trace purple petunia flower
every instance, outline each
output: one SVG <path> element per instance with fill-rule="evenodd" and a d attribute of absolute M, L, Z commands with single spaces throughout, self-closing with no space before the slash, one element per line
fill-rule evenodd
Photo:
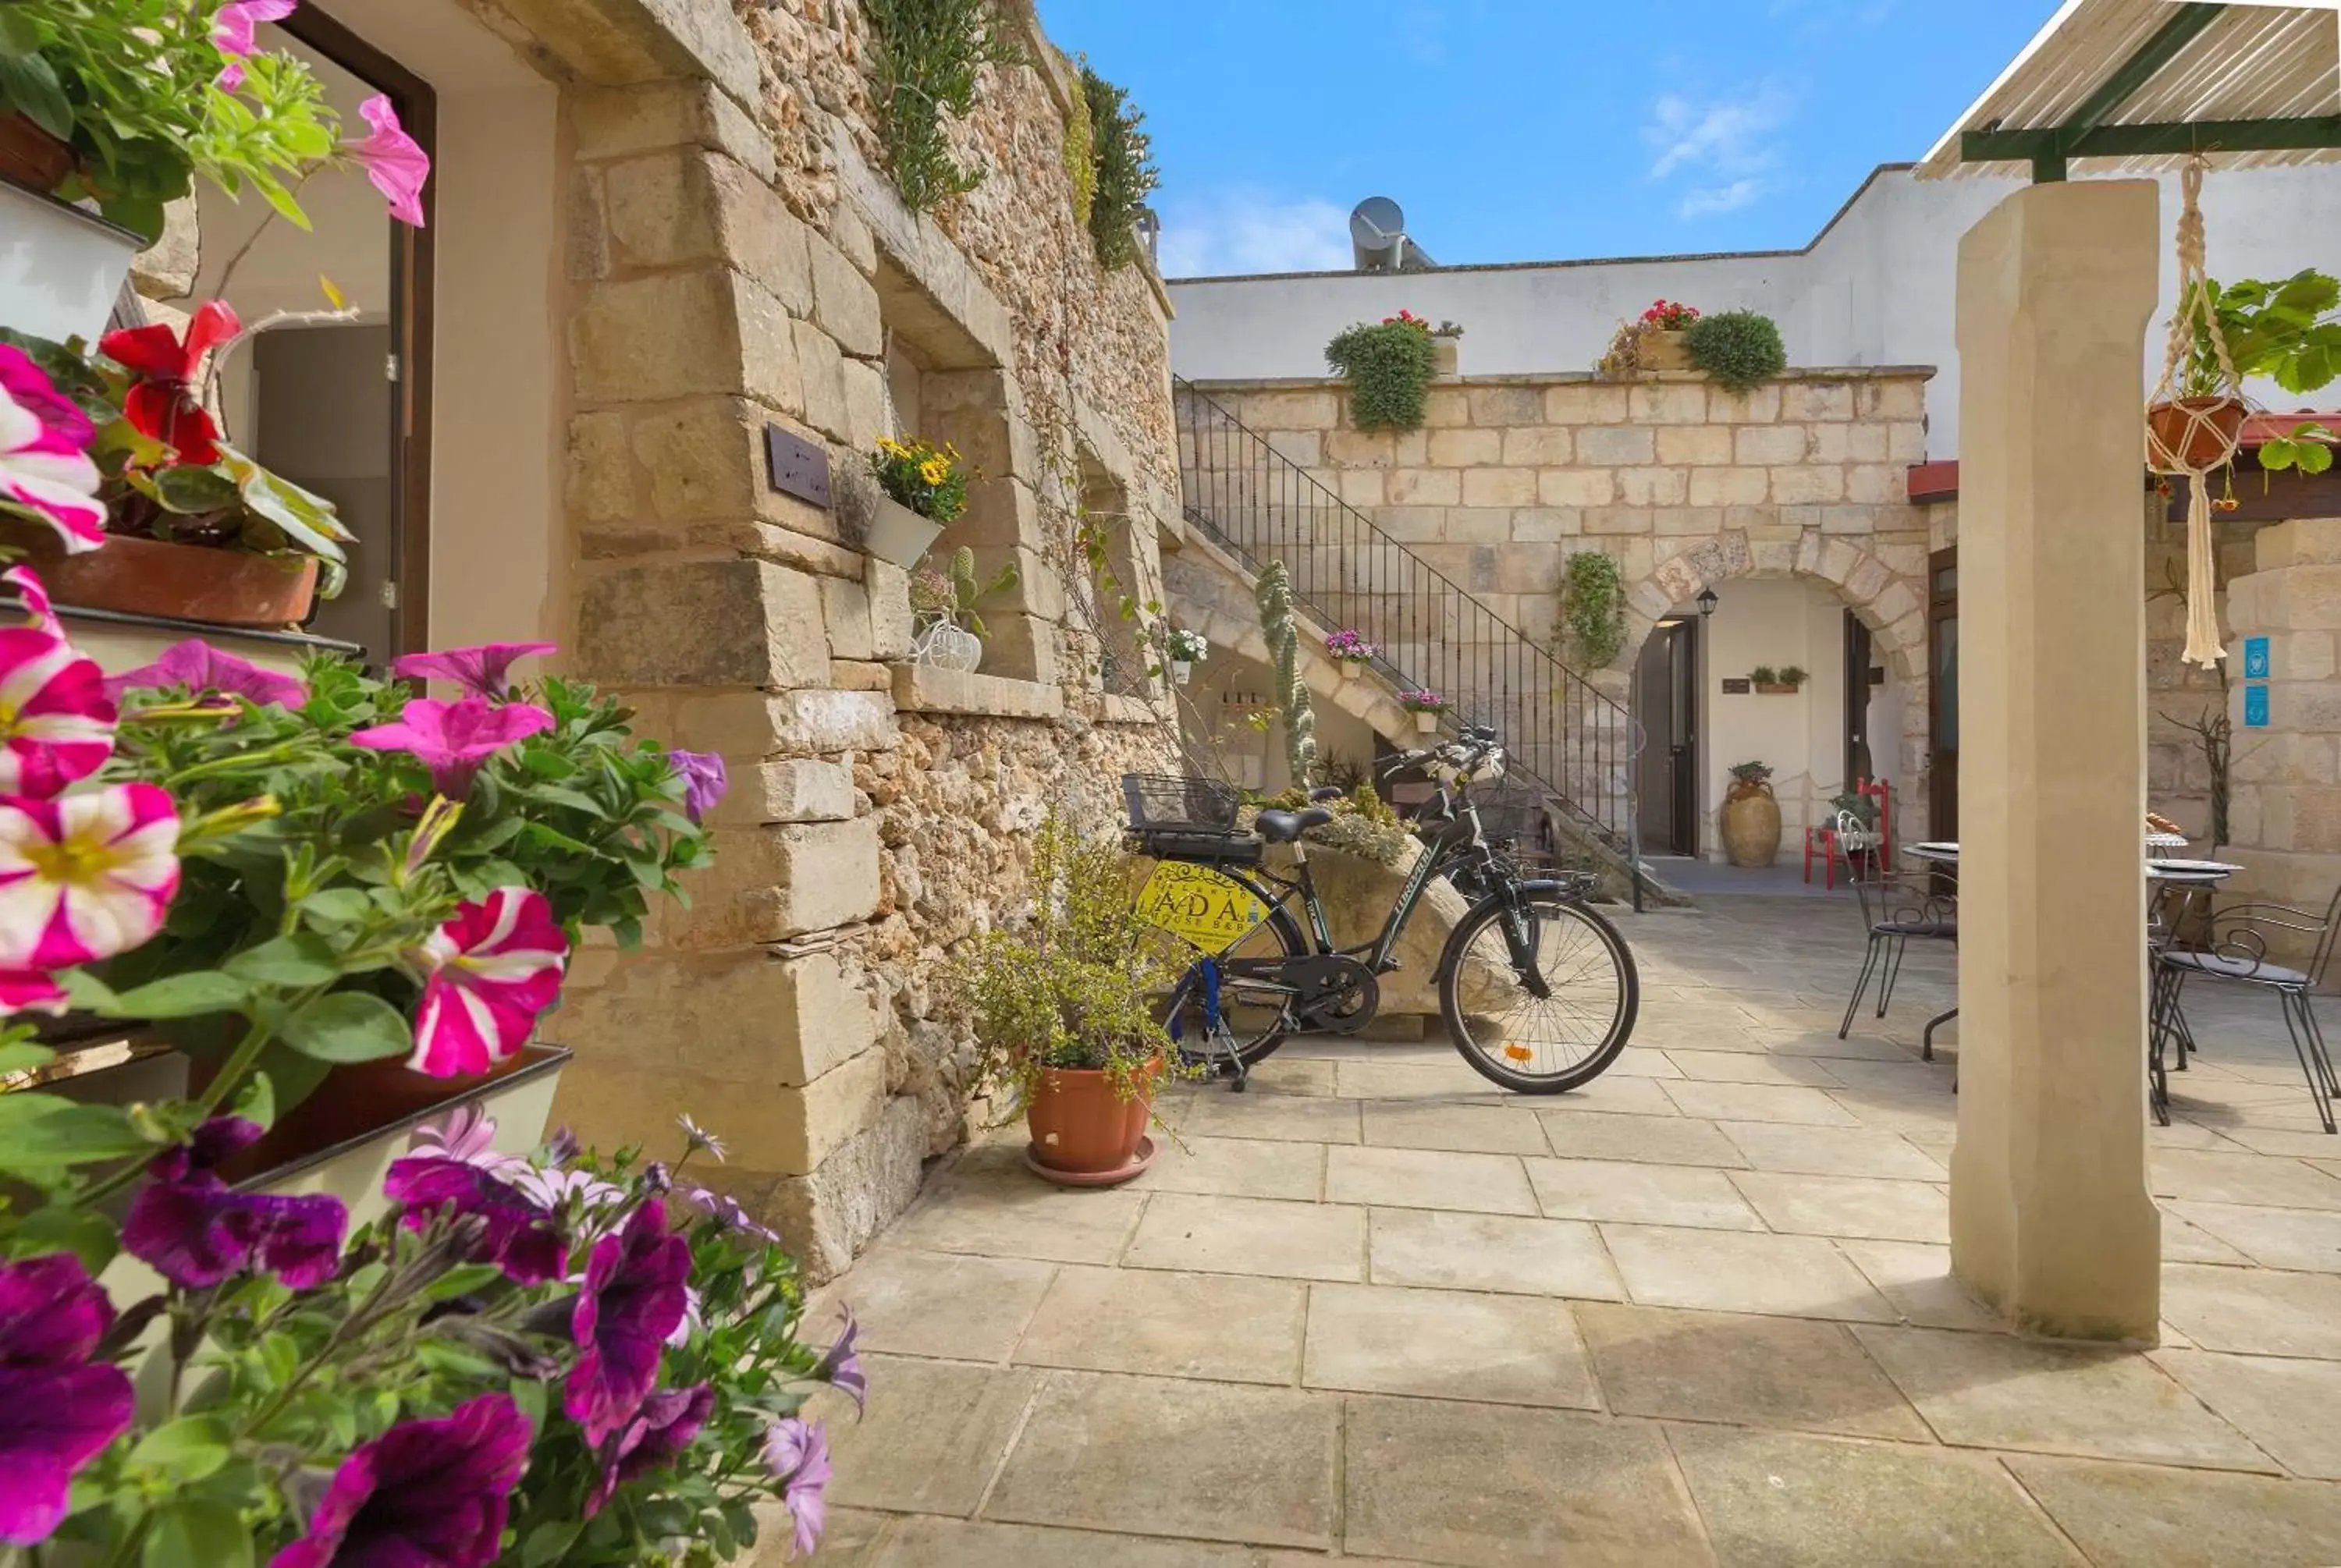
<path fill-rule="evenodd" d="M 684 785 L 685 812 L 693 823 L 700 823 L 715 809 L 728 790 L 728 772 L 721 755 L 678 749 L 668 752 L 668 761 Z"/>
<path fill-rule="evenodd" d="M 691 1268 L 690 1248 L 683 1237 L 667 1235 L 662 1202 L 652 1198 L 636 1210 L 623 1232 L 598 1240 L 593 1248 L 571 1324 L 580 1355 L 564 1386 L 563 1410 L 583 1427 L 588 1444 L 599 1445 L 633 1419 L 654 1385 L 663 1343 L 682 1319 L 687 1302 L 685 1285 Z"/>
<path fill-rule="evenodd" d="M 536 1285 L 562 1277 L 565 1267 L 564 1248 L 552 1213 L 489 1171 L 460 1160 L 425 1156 L 403 1158 L 393 1163 L 383 1185 L 385 1197 L 408 1207 L 403 1224 L 410 1229 L 424 1229 L 441 1210 L 452 1209 L 458 1216 L 480 1218 L 485 1226 L 474 1260 L 497 1264 L 515 1284 Z"/>
<path fill-rule="evenodd" d="M 714 1400 L 712 1385 L 702 1383 L 689 1390 L 668 1390 L 653 1393 L 644 1401 L 639 1414 L 605 1451 L 603 1475 L 584 1511 L 589 1519 L 598 1513 L 620 1484 L 671 1464 L 690 1447 L 712 1411 Z"/>
<path fill-rule="evenodd" d="M 197 697 L 210 691 L 246 698 L 257 705 L 278 704 L 289 710 L 297 710 L 307 701 L 307 690 L 300 680 L 270 670 L 214 647 L 198 638 L 185 640 L 170 647 L 153 662 L 105 680 L 106 696 L 118 703 L 127 690 L 184 689 Z"/>
<path fill-rule="evenodd" d="M 134 1394 L 129 1379 L 119 1368 L 89 1359 L 115 1317 L 111 1302 L 74 1255 L 59 1254 L 0 1266 L 0 1543 L 21 1546 L 46 1540 L 65 1517 L 72 1475 L 129 1426 L 134 1414 Z"/>
<path fill-rule="evenodd" d="M 473 1399 L 443 1419 L 405 1421 L 353 1452 L 338 1467 L 304 1535 L 271 1557 L 269 1568 L 485 1568 L 496 1558 L 507 1517 L 509 1495 L 526 1467 L 533 1428 L 510 1395 L 499 1392 Z"/>
<path fill-rule="evenodd" d="M 457 684 L 468 694 L 501 700 L 510 692 L 509 668 L 521 658 L 558 652 L 558 645 L 547 642 L 491 643 L 438 652 L 405 655 L 393 660 L 391 672 L 398 678 L 417 682 L 436 679 Z"/>
<path fill-rule="evenodd" d="M 348 1216 L 342 1201 L 328 1195 L 297 1196 L 236 1193 L 216 1175 L 214 1167 L 256 1139 L 264 1129 L 243 1117 L 214 1117 L 197 1130 L 189 1145 L 167 1152 L 148 1164 L 149 1179 L 131 1203 L 121 1231 L 124 1247 L 181 1288 L 205 1289 L 257 1265 L 296 1290 L 313 1288 L 333 1275 L 338 1266 Z"/>
<path fill-rule="evenodd" d="M 498 705 L 474 695 L 451 704 L 429 699 L 409 700 L 395 721 L 356 731 L 349 737 L 350 744 L 368 749 L 403 751 L 416 757 L 430 769 L 435 791 L 452 800 L 463 800 L 481 765 L 494 753 L 553 726 L 551 713 L 532 704 L 513 702 Z"/>
<path fill-rule="evenodd" d="M 844 1311 L 844 1322 L 838 1338 L 815 1369 L 813 1377 L 827 1381 L 853 1399 L 858 1414 L 866 1412 L 867 1379 L 855 1347 L 859 1328 L 849 1306 Z"/>
<path fill-rule="evenodd" d="M 791 1417 L 775 1423 L 767 1434 L 762 1454 L 768 1469 L 782 1485 L 782 1502 L 795 1523 L 791 1557 L 812 1554 L 826 1524 L 823 1489 L 832 1475 L 826 1441 L 821 1424 Z"/>

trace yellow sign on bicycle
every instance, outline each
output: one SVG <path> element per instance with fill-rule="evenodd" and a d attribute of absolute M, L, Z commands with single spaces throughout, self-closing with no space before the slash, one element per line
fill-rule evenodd
<path fill-rule="evenodd" d="M 1221 953 L 1243 938 L 1268 918 L 1268 905 L 1239 883 L 1207 867 L 1167 860 L 1158 865 L 1138 896 L 1138 914 L 1149 924 L 1178 936 L 1208 953 Z"/>

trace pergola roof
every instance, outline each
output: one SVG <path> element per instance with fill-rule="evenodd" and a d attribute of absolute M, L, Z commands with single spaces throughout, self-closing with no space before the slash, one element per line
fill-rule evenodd
<path fill-rule="evenodd" d="M 2202 0 L 2064 0 L 2057 12 L 1930 151 L 1918 170 L 1921 177 L 2011 176 L 2059 179 L 2076 160 L 2089 173 L 2139 174 L 2177 168 L 2199 150 L 2226 166 L 2258 166 L 2341 160 L 2341 11 L 2332 4 L 2206 3 Z"/>

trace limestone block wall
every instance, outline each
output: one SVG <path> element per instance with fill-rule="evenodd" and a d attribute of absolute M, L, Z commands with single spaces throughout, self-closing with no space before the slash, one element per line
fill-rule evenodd
<path fill-rule="evenodd" d="M 564 550 L 574 571 L 571 670 L 625 692 L 648 732 L 726 757 L 734 785 L 716 820 L 717 865 L 693 884 L 692 908 L 662 910 L 639 953 L 581 953 L 553 1035 L 578 1051 L 557 1114 L 593 1142 L 671 1141 L 672 1116 L 688 1109 L 728 1137 L 732 1162 L 708 1172 L 774 1222 L 815 1278 L 835 1272 L 915 1195 L 924 1162 L 964 1136 L 968 1037 L 938 977 L 956 947 L 1021 900 L 1030 829 L 1052 805 L 1091 828 L 1119 819 L 1118 773 L 1170 765 L 1176 733 L 1167 701 L 1099 690 L 1097 605 L 1071 539 L 1084 483 L 1116 498 L 1105 525 L 1141 598 L 1159 581 L 1158 533 L 1178 524 L 1163 295 L 1145 265 L 1105 273 L 1074 215 L 1060 149 L 1069 99 L 1062 65 L 1025 8 L 1006 11 L 1033 64 L 985 71 L 976 112 L 952 135 L 986 180 L 928 215 L 905 211 L 882 172 L 862 12 L 832 0 L 681 6 L 634 0 L 533 0 L 511 7 L 522 46 L 594 65 L 565 86 L 567 243 L 562 263 L 570 401 Z M 992 631 L 984 673 L 965 678 L 912 666 L 905 574 L 860 549 L 871 493 L 861 458 L 887 429 L 954 441 L 981 471 L 968 515 L 943 541 L 1020 568 L 1020 586 L 984 611 Z M 778 491 L 764 444 L 773 430 L 826 452 L 832 500 L 824 507 Z M 886 365 L 907 355 L 921 368 L 916 406 L 902 408 Z"/>

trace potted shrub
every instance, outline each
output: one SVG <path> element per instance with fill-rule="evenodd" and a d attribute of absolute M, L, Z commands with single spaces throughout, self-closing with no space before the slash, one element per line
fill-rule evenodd
<path fill-rule="evenodd" d="M 1174 629 L 1165 634 L 1164 650 L 1174 683 L 1187 685 L 1190 680 L 1194 665 L 1202 661 L 1208 657 L 1209 647 L 1207 640 L 1200 631 L 1186 629 Z"/>
<path fill-rule="evenodd" d="M 968 470 L 953 446 L 947 443 L 940 449 L 915 438 L 905 443 L 883 437 L 869 459 L 869 470 L 881 489 L 867 525 L 865 545 L 871 554 L 906 570 L 916 567 L 942 530 L 965 511 Z"/>
<path fill-rule="evenodd" d="M 1754 690 L 1759 694 L 1795 694 L 1809 678 L 1808 671 L 1794 665 L 1776 670 L 1769 666 L 1756 666 L 1750 672 L 1749 679 Z"/>
<path fill-rule="evenodd" d="M 1757 868 L 1771 866 L 1777 855 L 1781 837 L 1781 814 L 1769 782 L 1774 769 L 1759 761 L 1748 761 L 1730 767 L 1733 782 L 1728 788 L 1722 811 L 1722 837 L 1729 862 L 1736 867 Z"/>
<path fill-rule="evenodd" d="M 977 609 L 984 599 L 1015 586 L 1020 578 L 1013 561 L 1005 564 L 989 585 L 979 583 L 972 549 L 962 546 L 951 555 L 948 571 L 926 566 L 911 575 L 910 594 L 917 633 L 912 653 L 913 662 L 970 672 L 980 668 L 987 630 Z"/>
<path fill-rule="evenodd" d="M 1051 812 L 1033 836 L 1031 905 L 1021 921 L 989 931 L 950 970 L 971 1011 L 981 1076 L 1003 1086 L 1010 1115 L 1021 1109 L 1031 1136 L 1025 1161 L 1038 1175 L 1061 1186 L 1106 1186 L 1126 1180 L 1146 1168 L 1154 1152 L 1145 1135 L 1156 1085 L 1169 1067 L 1169 1044 L 1154 1004 L 1173 978 L 1133 899 L 1135 861 L 1111 839 L 1083 838 Z"/>
<path fill-rule="evenodd" d="M 1695 307 L 1660 298 L 1640 318 L 1644 329 L 1639 339 L 1639 368 L 1647 371 L 1687 371 L 1694 368 L 1687 344 L 1689 330 L 1701 316 Z"/>
<path fill-rule="evenodd" d="M 1410 431 L 1421 427 L 1426 417 L 1428 388 L 1435 372 L 1436 349 L 1429 323 L 1403 310 L 1378 323 L 1356 323 L 1330 341 L 1325 352 L 1330 369 L 1350 382 L 1350 423 L 1359 431 Z"/>
<path fill-rule="evenodd" d="M 1459 323 L 1450 321 L 1442 321 L 1432 332 L 1434 355 L 1433 374 L 1438 377 L 1452 377 L 1459 372 L 1459 341 L 1465 330 Z"/>
<path fill-rule="evenodd" d="M 1777 324 L 1759 313 L 1742 310 L 1696 318 L 1685 330 L 1684 347 L 1692 367 L 1708 374 L 1728 392 L 1742 393 L 1762 381 L 1781 375 L 1787 368 L 1787 354 Z"/>
<path fill-rule="evenodd" d="M 2149 464 L 2164 471 L 2203 471 L 2218 466 L 2231 456 L 2249 411 L 2233 390 L 2245 379 L 2266 376 L 2294 394 L 2316 392 L 2341 374 L 2341 283 L 2311 268 L 2276 283 L 2246 279 L 2225 286 L 2206 278 L 2199 301 L 2180 303 L 2194 329 L 2173 382 L 2177 396 L 2154 402 L 2147 412 Z M 2331 464 L 2323 427 L 2307 422 L 2275 442 L 2276 461 L 2263 447 L 2262 467 L 2318 472 Z M 2215 315 L 2234 371 L 2232 381 L 2223 370 L 2209 323 Z"/>
<path fill-rule="evenodd" d="M 1438 732 L 1439 717 L 1449 707 L 1448 700 L 1431 690 L 1416 688 L 1401 690 L 1397 697 L 1400 706 L 1414 716 L 1418 732 L 1426 735 L 1432 735 Z"/>
<path fill-rule="evenodd" d="M 1355 630 L 1344 629 L 1327 636 L 1324 645 L 1327 654 L 1336 661 L 1342 679 L 1348 680 L 1360 679 L 1375 659 L 1380 656 L 1381 650 Z"/>

